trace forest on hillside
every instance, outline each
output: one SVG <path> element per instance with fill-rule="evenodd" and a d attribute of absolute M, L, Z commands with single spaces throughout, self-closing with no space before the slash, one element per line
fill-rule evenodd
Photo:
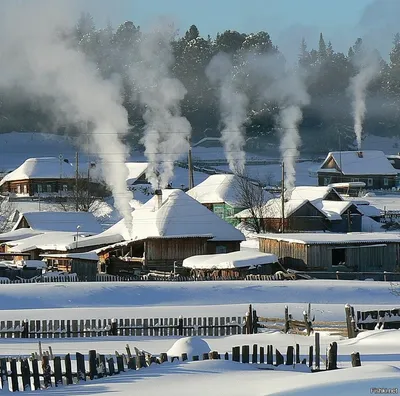
<path fill-rule="evenodd" d="M 354 59 L 363 48 L 363 41 L 355 37 L 354 44 L 346 53 L 336 52 L 331 42 L 326 42 L 321 32 L 318 48 L 309 49 L 304 39 L 298 38 L 298 60 L 295 66 L 305 75 L 306 87 L 311 99 L 309 104 L 303 108 L 303 119 L 300 126 L 303 152 L 318 153 L 352 144 L 354 140 L 353 119 L 351 108 L 351 98 L 348 89 L 351 78 L 358 73 Z M 245 60 L 244 53 L 275 54 L 285 63 L 285 59 L 266 31 L 245 34 L 232 30 L 219 33 L 215 37 L 203 36 L 193 24 L 186 32 L 174 35 L 171 45 L 173 50 L 172 74 L 182 82 L 187 92 L 181 104 L 182 114 L 191 122 L 193 142 L 208 136 L 217 138 L 220 134 L 221 124 L 218 100 L 215 90 L 206 75 L 206 69 L 214 55 L 223 52 L 232 56 L 236 73 L 240 73 Z M 144 109 L 135 99 L 136 89 L 128 80 L 128 71 L 137 60 L 135 55 L 143 33 L 139 27 L 129 20 L 117 27 L 98 28 L 90 14 L 83 14 L 67 34 L 71 44 L 88 57 L 96 66 L 99 73 L 106 79 L 118 77 L 122 79 L 124 105 L 129 115 L 129 122 L 133 127 L 129 138 L 132 144 L 139 144 L 144 125 L 143 117 Z M 400 136 L 400 33 L 393 36 L 393 46 L 390 54 L 379 54 L 379 71 L 367 91 L 367 111 L 364 126 L 364 132 L 382 136 Z M 0 132 L 19 131 L 55 131 L 50 115 L 46 110 L 45 101 L 22 99 L 17 89 L 0 89 Z M 250 99 L 245 126 L 249 149 L 262 149 L 266 143 L 279 143 L 279 133 L 275 125 L 279 108 L 274 100 L 260 100 L 251 96 L 255 81 L 245 80 L 241 87 Z M 59 132 L 72 127 L 68 125 L 58 126 Z"/>

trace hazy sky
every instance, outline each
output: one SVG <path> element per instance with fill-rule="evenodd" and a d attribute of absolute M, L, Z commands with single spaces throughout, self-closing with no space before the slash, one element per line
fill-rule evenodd
<path fill-rule="evenodd" d="M 68 5 L 74 5 L 77 13 L 81 11 L 89 11 L 94 17 L 98 26 L 103 26 L 109 19 L 115 27 L 128 19 L 145 29 L 161 16 L 168 17 L 173 20 L 182 34 L 192 24 L 197 25 L 201 34 L 205 36 L 229 29 L 247 33 L 264 30 L 270 34 L 274 43 L 287 55 L 291 53 L 296 57 L 302 37 L 305 37 L 310 47 L 315 47 L 318 42 L 319 32 L 323 32 L 327 41 L 331 40 L 335 50 L 347 52 L 348 47 L 354 43 L 357 37 L 363 37 L 380 50 L 385 59 L 391 47 L 391 39 L 394 33 L 400 29 L 398 18 L 400 14 L 400 0 L 222 0 L 68 0 Z M 1 0 L 0 11 L 4 3 L 11 0 Z M 52 0 L 53 3 L 64 0 Z"/>

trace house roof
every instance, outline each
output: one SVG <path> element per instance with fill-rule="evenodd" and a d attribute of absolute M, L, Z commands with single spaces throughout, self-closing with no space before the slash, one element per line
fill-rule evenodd
<path fill-rule="evenodd" d="M 149 166 L 149 163 L 145 162 L 128 162 L 127 161 L 126 166 L 128 168 L 129 174 L 127 178 L 127 182 L 128 186 L 134 184 L 138 178 L 140 178 L 146 171 Z"/>
<path fill-rule="evenodd" d="M 380 217 L 381 215 L 381 210 L 376 207 L 372 205 L 359 204 L 358 206 L 357 204 L 357 208 L 364 216 L 373 217 Z"/>
<path fill-rule="evenodd" d="M 230 269 L 248 267 L 259 265 L 271 264 L 278 262 L 277 256 L 273 254 L 265 253 L 260 252 L 254 249 L 245 249 L 238 251 L 224 254 L 206 255 L 196 255 L 183 260 L 183 267 L 198 269 Z"/>
<path fill-rule="evenodd" d="M 14 225 L 13 230 L 17 229 L 24 218 L 31 229 L 37 231 L 54 231 L 77 232 L 77 226 L 80 226 L 79 231 L 89 233 L 96 234 L 101 233 L 103 229 L 96 219 L 93 214 L 86 212 L 26 212 L 21 214 L 16 224 Z"/>
<path fill-rule="evenodd" d="M 342 214 L 352 206 L 354 206 L 352 202 L 348 201 L 338 201 L 320 200 L 316 200 L 311 203 L 316 207 L 316 208 L 326 215 L 329 220 L 342 220 Z"/>
<path fill-rule="evenodd" d="M 7 243 L 9 247 L 9 252 L 13 253 L 18 252 L 22 253 L 38 249 L 44 251 L 48 250 L 59 251 L 67 251 L 69 245 L 75 241 L 76 236 L 76 232 L 45 232 L 43 234 Z M 86 233 L 79 233 L 79 241 L 83 239 L 89 235 Z"/>
<path fill-rule="evenodd" d="M 306 200 L 312 201 L 317 200 L 324 200 L 332 192 L 337 195 L 340 200 L 344 199 L 338 194 L 334 188 L 326 186 L 299 186 L 292 189 L 290 193 L 291 199 Z"/>
<path fill-rule="evenodd" d="M 238 198 L 237 175 L 219 174 L 217 175 L 211 175 L 204 181 L 188 191 L 187 192 L 188 195 L 203 204 L 222 203 L 226 203 L 232 206 L 238 206 Z"/>
<path fill-rule="evenodd" d="M 138 240 L 161 237 L 162 238 L 206 236 L 210 237 L 214 240 L 229 241 L 241 241 L 245 240 L 244 235 L 238 230 L 182 191 L 177 189 L 166 189 L 162 191 L 162 206 L 157 210 L 157 204 L 158 198 L 156 195 L 140 208 L 132 212 L 132 223 L 133 227 L 132 234 L 130 235 L 123 220 L 122 220 L 102 234 L 115 235 L 122 235 L 125 241 Z"/>
<path fill-rule="evenodd" d="M 263 218 L 275 218 L 277 219 L 282 218 L 282 204 L 280 198 L 275 198 L 269 200 L 261 209 L 256 212 L 261 214 Z M 284 208 L 285 214 L 285 218 L 290 216 L 301 207 L 310 202 L 306 199 L 291 199 L 285 203 Z M 249 218 L 253 217 L 249 209 L 245 209 L 234 216 L 237 218 Z"/>
<path fill-rule="evenodd" d="M 87 252 L 75 253 L 55 254 L 41 254 L 40 256 L 44 258 L 65 258 L 78 259 L 92 261 L 98 261 L 99 258 L 95 251 L 91 251 Z"/>
<path fill-rule="evenodd" d="M 15 170 L 7 174 L 0 182 L 0 186 L 6 182 L 30 179 L 59 179 L 61 175 L 64 178 L 75 178 L 75 168 L 68 163 L 66 163 L 55 157 L 45 157 L 41 158 L 29 158 Z"/>
<path fill-rule="evenodd" d="M 35 230 L 33 230 L 29 228 L 23 228 L 15 230 L 4 233 L 0 233 L 0 242 L 4 242 L 15 241 L 21 239 L 25 239 L 34 236 L 42 234 L 43 232 Z"/>
<path fill-rule="evenodd" d="M 338 169 L 340 169 L 344 175 L 397 175 L 397 170 L 392 165 L 386 156 L 382 151 L 374 150 L 366 150 L 361 152 L 363 155 L 359 155 L 360 151 L 329 152 L 326 158 L 317 172 L 333 171 L 323 168 L 332 157 L 337 165 Z"/>
<path fill-rule="evenodd" d="M 320 233 L 314 232 L 308 233 L 266 234 L 260 234 L 258 238 L 265 239 L 269 239 L 294 243 L 305 244 L 322 244 L 322 245 L 365 243 L 375 244 L 384 243 L 400 243 L 400 234 L 398 233 L 371 232 L 349 233 L 336 233 L 324 232 Z"/>

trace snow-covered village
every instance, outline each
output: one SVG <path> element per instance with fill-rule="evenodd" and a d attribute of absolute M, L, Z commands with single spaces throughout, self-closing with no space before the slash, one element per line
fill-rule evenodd
<path fill-rule="evenodd" d="M 255 0 L 253 6 L 232 0 L 198 2 L 125 0 L 2 0 L 0 20 L 0 394 L 24 391 L 29 394 L 70 395 L 225 395 L 229 396 L 398 394 L 400 386 L 400 64 L 399 3 L 388 0 L 317 1 Z"/>

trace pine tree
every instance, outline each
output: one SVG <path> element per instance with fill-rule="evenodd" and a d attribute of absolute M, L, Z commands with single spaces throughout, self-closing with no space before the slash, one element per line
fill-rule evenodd
<path fill-rule="evenodd" d="M 322 62 L 327 59 L 327 49 L 325 41 L 322 33 L 320 33 L 319 45 L 318 54 L 318 59 L 321 63 Z"/>

